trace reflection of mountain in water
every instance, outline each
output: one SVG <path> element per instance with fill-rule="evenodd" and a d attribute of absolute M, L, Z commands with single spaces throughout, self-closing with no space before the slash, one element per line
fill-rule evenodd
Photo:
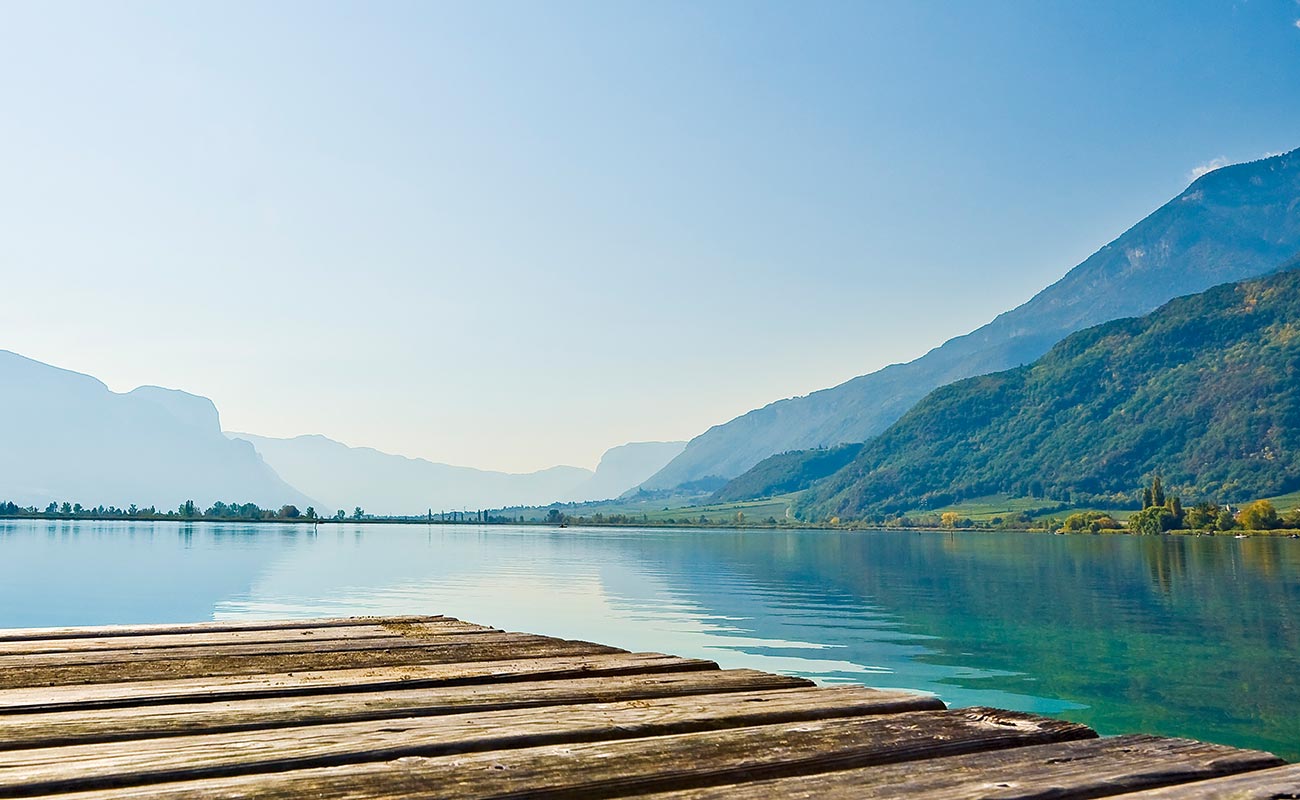
<path fill-rule="evenodd" d="M 1060 699 L 1090 706 L 1066 715 L 1107 731 L 1144 730 L 1222 740 L 1294 754 L 1300 751 L 1300 733 L 1289 710 L 1300 707 L 1300 682 L 1291 663 L 1300 648 L 1300 548 L 1285 540 L 1176 537 L 1055 537 L 1038 535 L 794 534 L 702 536 L 692 541 L 693 561 L 713 557 L 746 571 L 762 585 L 784 587 L 789 604 L 774 604 L 771 616 L 787 616 L 783 623 L 755 615 L 744 624 L 762 636 L 789 629 L 791 615 L 808 615 L 809 597 L 856 596 L 898 617 L 902 631 L 932 635 L 919 659 L 932 664 L 971 665 L 981 672 L 946 679 L 970 691 L 939 690 L 948 700 L 962 702 L 974 692 L 991 690 Z M 801 635 L 827 644 L 847 640 L 845 659 L 861 653 L 843 616 L 812 614 Z M 673 589 L 725 614 L 731 606 L 715 586 L 678 584 Z M 664 573 L 689 577 L 699 572 L 668 567 Z"/>
<path fill-rule="evenodd" d="M 750 666 L 801 675 L 825 682 L 857 682 L 879 687 L 899 687 L 935 692 L 956 705 L 993 704 L 1043 712 L 1058 712 L 1073 705 L 1031 694 L 1011 694 L 992 686 L 973 693 L 964 689 L 959 680 L 1000 677 L 967 659 L 944 661 L 934 659 L 936 643 L 921 626 L 906 624 L 907 614 L 834 573 L 840 550 L 855 548 L 855 540 L 800 532 L 706 532 L 623 536 L 615 541 L 663 581 L 664 590 L 683 607 L 691 608 L 708 627 L 711 648 L 694 654 L 714 659 L 727 666 Z M 605 588 L 621 601 L 616 606 L 636 610 L 642 599 L 607 583 Z"/>
<path fill-rule="evenodd" d="M 83 522 L 18 520 L 0 522 L 0 627 L 30 627 L 196 621 L 212 620 L 215 607 L 228 597 L 245 594 L 270 557 L 277 553 L 291 553 L 311 538 L 310 527 L 158 522 Z"/>

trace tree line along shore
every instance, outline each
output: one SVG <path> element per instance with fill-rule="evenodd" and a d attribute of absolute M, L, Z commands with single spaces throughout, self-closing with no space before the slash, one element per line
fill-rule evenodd
<path fill-rule="evenodd" d="M 84 506 L 76 502 L 50 503 L 43 508 L 0 501 L 0 518 L 102 521 L 161 521 L 282 523 L 498 524 L 601 527 L 822 529 L 835 530 L 915 530 L 1014 531 L 1103 534 L 1290 535 L 1300 537 L 1300 504 L 1281 510 L 1268 498 L 1236 506 L 1205 501 L 1185 507 L 1180 498 L 1166 491 L 1159 475 L 1141 490 L 1141 506 L 1123 510 L 1072 509 L 1061 505 L 977 518 L 960 510 L 925 511 L 854 519 L 801 520 L 780 511 L 795 503 L 794 496 L 728 504 L 666 508 L 652 512 L 586 512 L 577 507 L 434 512 L 412 515 L 375 515 L 358 506 L 323 516 L 310 506 L 301 510 L 291 504 L 268 510 L 251 503 L 216 503 L 204 510 L 190 500 L 164 512 L 155 507 Z"/>

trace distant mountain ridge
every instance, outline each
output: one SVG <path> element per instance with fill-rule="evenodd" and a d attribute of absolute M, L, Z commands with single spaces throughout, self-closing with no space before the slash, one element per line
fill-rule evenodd
<path fill-rule="evenodd" d="M 498 507 L 518 497 L 517 502 L 550 502 L 593 476 L 593 471 L 567 465 L 521 475 L 451 465 L 386 453 L 369 447 L 352 447 L 318 434 L 288 438 L 264 437 L 246 433 L 227 432 L 226 436 L 249 443 L 287 480 L 320 498 L 327 508 L 349 510 L 359 505 L 368 513 L 387 515 L 419 515 L 432 508 L 434 512 Z"/>
<path fill-rule="evenodd" d="M 962 499 L 998 493 L 1105 504 L 1131 502 L 1140 483 L 1159 473 L 1170 490 L 1188 500 L 1241 501 L 1282 494 L 1300 488 L 1300 258 L 1277 274 L 1176 299 L 1147 316 L 1113 321 L 1075 333 L 1030 365 L 960 381 L 935 390 L 880 436 L 867 443 L 850 464 L 812 487 L 800 505 L 812 517 L 850 517 L 945 506 Z"/>
<path fill-rule="evenodd" d="M 252 502 L 272 509 L 290 503 L 306 506 L 311 499 L 282 480 L 247 443 L 229 441 L 221 432 L 217 409 L 208 398 L 148 385 L 120 395 L 95 378 L 0 349 L 0 439 L 4 457 L 0 458 L 0 499 L 42 507 L 50 502 L 75 502 L 85 505 L 150 506 L 169 511 L 189 499 L 205 507 L 216 501 Z"/>
<path fill-rule="evenodd" d="M 559 500 L 570 502 L 581 502 L 616 498 L 634 489 L 681 453 L 686 445 L 685 441 L 665 442 L 634 442 L 611 448 L 604 453 L 593 476 Z"/>
<path fill-rule="evenodd" d="M 1068 334 L 1105 321 L 1147 313 L 1176 296 L 1199 292 L 1221 283 L 1259 276 L 1273 269 L 1300 248 L 1300 150 L 1254 162 L 1223 167 L 1198 178 L 1187 189 L 1024 304 L 967 335 L 955 338 L 910 363 L 895 365 L 806 396 L 778 401 L 712 428 L 689 442 L 683 453 L 643 484 L 648 489 L 669 488 L 708 476 L 735 477 L 774 453 L 871 440 L 933 389 L 964 378 L 1002 370 L 1035 360 Z"/>
<path fill-rule="evenodd" d="M 558 466 L 530 473 L 517 474 L 452 465 L 386 453 L 369 447 L 352 447 L 320 435 L 276 438 L 227 431 L 227 436 L 250 443 L 288 481 L 321 500 L 327 509 L 350 509 L 359 505 L 370 514 L 405 515 L 467 509 L 472 510 L 527 505 L 541 505 L 563 500 L 608 499 L 630 488 L 667 462 L 685 443 L 634 443 L 607 451 L 597 471 L 571 466 Z"/>

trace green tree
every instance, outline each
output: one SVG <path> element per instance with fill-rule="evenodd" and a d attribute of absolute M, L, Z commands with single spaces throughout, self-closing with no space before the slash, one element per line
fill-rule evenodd
<path fill-rule="evenodd" d="M 288 504 L 283 506 L 282 506 L 278 513 L 278 517 L 286 519 L 298 519 L 301 515 L 299 509 L 294 505 Z"/>
<path fill-rule="evenodd" d="M 1220 510 L 1216 525 L 1217 530 L 1222 531 L 1231 531 L 1237 527 L 1237 523 L 1235 518 L 1230 509 L 1226 508 Z"/>
<path fill-rule="evenodd" d="M 1152 506 L 1134 514 L 1129 519 L 1128 524 L 1131 531 L 1137 534 L 1146 535 L 1161 534 L 1176 527 L 1177 520 L 1168 509 L 1162 506 Z"/>
<path fill-rule="evenodd" d="M 1097 511 L 1085 511 L 1070 515 L 1064 520 L 1060 529 L 1063 533 L 1090 532 L 1095 533 L 1100 531 L 1117 529 L 1121 527 L 1120 523 L 1108 514 Z"/>
<path fill-rule="evenodd" d="M 1194 530 L 1212 530 L 1216 525 L 1220 512 L 1219 506 L 1203 502 L 1186 511 L 1184 521 L 1187 528 Z"/>
<path fill-rule="evenodd" d="M 354 510 L 352 515 L 354 520 L 362 520 L 364 516 L 364 511 L 360 506 L 356 506 Z"/>
<path fill-rule="evenodd" d="M 1170 496 L 1164 505 L 1176 519 L 1181 523 L 1185 518 L 1185 513 L 1180 498 L 1176 496 Z"/>

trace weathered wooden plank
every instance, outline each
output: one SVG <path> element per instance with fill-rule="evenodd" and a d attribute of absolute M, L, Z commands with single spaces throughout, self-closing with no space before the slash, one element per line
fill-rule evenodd
<path fill-rule="evenodd" d="M 454 631 L 439 635 L 405 636 L 391 633 L 380 638 L 342 639 L 319 640 L 307 637 L 287 641 L 257 642 L 242 644 L 208 644 L 196 646 L 176 646 L 167 648 L 123 649 L 46 653 L 0 654 L 0 671 L 12 669 L 102 665 L 108 668 L 139 661 L 143 658 L 153 661 L 227 658 L 232 659 L 253 656 L 316 653 L 337 654 L 369 650 L 412 649 L 438 650 L 454 648 L 466 644 L 533 644 L 544 641 L 560 641 L 555 639 L 534 634 L 510 632 L 468 632 Z"/>
<path fill-rule="evenodd" d="M 411 756 L 508 749 L 566 742 L 596 741 L 871 714 L 881 709 L 879 693 L 858 687 L 779 690 L 551 707 L 543 715 L 530 709 L 311 726 L 0 752 L 0 797 L 111 784 L 147 783 L 208 775 L 254 773 L 339 764 L 358 764 Z M 967 736 L 1020 739 L 1043 729 L 1088 732 L 1081 726 L 997 712 L 989 722 L 977 713 L 916 712 L 888 717 L 908 731 L 921 731 L 927 747 L 939 748 Z"/>
<path fill-rule="evenodd" d="M 527 657 L 516 659 L 440 664 L 412 664 L 373 668 L 312 670 L 267 674 L 220 676 L 0 690 L 0 715 L 83 709 L 107 709 L 175 703 L 371 692 L 454 685 L 469 685 L 540 680 L 558 680 L 591 676 L 651 674 L 719 669 L 715 662 L 653 653 L 614 653 Z"/>
<path fill-rule="evenodd" d="M 238 645 L 300 641 L 307 637 L 314 641 L 360 640 L 400 637 L 416 638 L 454 633 L 461 634 L 480 632 L 502 633 L 499 629 L 453 620 L 434 620 L 417 623 L 356 625 L 238 631 L 172 634 L 142 634 L 129 636 L 86 637 L 0 641 L 0 655 L 73 653 L 78 652 L 135 650 L 220 645 Z"/>
<path fill-rule="evenodd" d="M 64 800 L 79 800 L 259 798 L 263 800 L 314 797 L 354 800 L 390 798 L 592 798 L 630 796 L 655 791 L 886 764 L 1091 737 L 1096 734 L 1082 725 L 1010 712 L 971 708 L 963 711 L 926 712 L 768 724 L 715 731 L 505 750 L 493 744 L 492 751 L 432 757 L 438 746 L 394 760 L 263 774 L 190 780 L 128 790 L 104 790 L 67 796 Z M 114 779 L 93 779 L 95 788 L 106 789 Z M 840 689 L 803 690 L 824 695 Z M 91 788 L 90 782 L 62 786 Z"/>
<path fill-rule="evenodd" d="M 683 696 L 810 687 L 812 681 L 751 670 L 721 670 L 650 675 L 581 678 L 570 680 L 461 686 L 317 696 L 180 704 L 118 709 L 109 714 L 100 709 L 10 716 L 0 728 L 0 750 L 57 746 L 180 735 L 291 727 L 304 725 L 492 711 Z M 893 712 L 943 709 L 942 703 L 933 697 L 914 693 L 880 691 L 878 697 L 881 709 Z"/>
<path fill-rule="evenodd" d="M 446 645 L 338 652 L 317 652 L 160 660 L 152 659 L 113 664 L 77 664 L 57 667 L 43 666 L 7 667 L 0 671 L 0 689 L 217 676 L 240 675 L 317 670 L 399 666 L 403 665 L 508 660 L 567 655 L 571 656 L 626 652 L 616 648 L 588 643 L 540 638 L 534 641 L 486 642 L 480 639 L 493 634 L 479 634 L 453 646 Z"/>
<path fill-rule="evenodd" d="M 1271 754 L 1179 739 L 1135 735 L 1028 747 L 826 773 L 651 794 L 645 800 L 757 800 L 778 797 L 788 800 L 847 800 L 870 797 L 874 800 L 939 797 L 949 800 L 1059 800 L 1101 797 L 1151 787 L 1171 786 L 1272 767 L 1283 762 Z M 570 796 L 559 792 L 543 796 Z"/>
<path fill-rule="evenodd" d="M 419 623 L 438 621 L 456 621 L 455 618 L 438 615 L 409 615 L 388 617 L 366 616 L 293 620 L 251 621 L 219 621 L 181 624 L 117 625 L 69 627 L 0 629 L 0 642 L 69 638 L 222 632 L 227 631 L 282 630 L 299 628 L 342 627 L 359 625 Z"/>
<path fill-rule="evenodd" d="M 1300 763 L 1183 786 L 1131 793 L 1117 796 L 1116 800 L 1208 800 L 1294 800 L 1300 797 Z"/>

